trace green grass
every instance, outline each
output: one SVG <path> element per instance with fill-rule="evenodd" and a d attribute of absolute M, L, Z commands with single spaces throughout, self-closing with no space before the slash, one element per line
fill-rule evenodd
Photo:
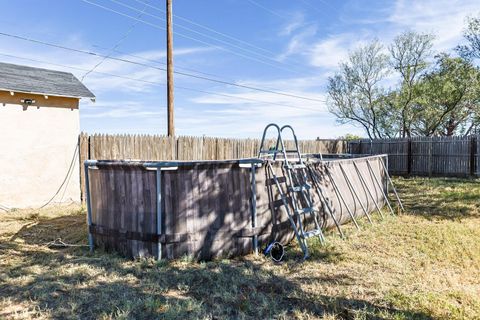
<path fill-rule="evenodd" d="M 98 252 L 89 255 L 87 247 L 49 248 L 46 244 L 60 237 L 66 243 L 86 245 L 85 209 L 73 206 L 39 210 L 20 210 L 0 215 L 0 319 L 63 318 L 80 319 L 150 319 L 154 318 L 177 319 L 261 318 L 394 319 L 480 319 L 480 180 L 431 179 L 395 179 L 407 213 L 382 220 L 376 218 L 373 227 L 362 221 L 361 231 L 356 231 L 351 225 L 343 226 L 348 238 L 340 239 L 333 229 L 327 236 L 328 245 L 323 247 L 312 241 L 312 257 L 303 264 L 294 259 L 301 254 L 293 243 L 285 262 L 277 265 L 262 257 L 248 256 L 243 258 L 196 263 L 187 258 L 169 262 L 148 260 L 130 261 L 114 255 Z"/>

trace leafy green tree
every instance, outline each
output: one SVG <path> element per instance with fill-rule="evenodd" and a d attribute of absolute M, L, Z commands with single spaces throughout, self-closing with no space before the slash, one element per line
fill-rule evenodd
<path fill-rule="evenodd" d="M 330 112 L 337 116 L 337 120 L 342 124 L 349 123 L 353 123 L 359 125 L 364 128 L 369 138 L 382 138 L 390 136 L 389 122 L 385 121 L 387 109 L 384 102 L 385 91 L 380 84 L 388 74 L 388 57 L 384 52 L 383 46 L 376 40 L 364 46 L 359 48 L 350 54 L 348 60 L 340 64 L 340 71 L 328 79 L 328 105 Z"/>
<path fill-rule="evenodd" d="M 437 135 L 450 136 L 456 134 L 469 134 L 475 126 L 479 124 L 480 112 L 480 71 L 469 60 L 459 57 L 452 57 L 447 54 L 441 54 L 436 57 L 435 67 L 423 77 L 418 89 L 419 94 L 413 111 L 417 114 L 416 120 L 413 124 L 413 130 L 416 135 L 428 136 Z"/>
<path fill-rule="evenodd" d="M 415 101 L 419 95 L 418 84 L 424 71 L 428 66 L 427 59 L 432 56 L 433 36 L 426 33 L 417 33 L 412 31 L 408 31 L 401 34 L 395 38 L 389 49 L 391 57 L 391 65 L 396 72 L 400 75 L 400 85 L 398 89 L 391 92 L 388 99 L 391 109 L 396 111 L 397 115 L 395 118 L 401 120 L 398 125 L 400 130 L 399 135 L 403 137 L 412 136 L 412 126 L 419 115 L 414 107 Z"/>
<path fill-rule="evenodd" d="M 359 140 L 364 139 L 360 136 L 355 134 L 348 133 L 346 134 L 337 138 L 340 140 L 347 140 L 345 141 Z"/>

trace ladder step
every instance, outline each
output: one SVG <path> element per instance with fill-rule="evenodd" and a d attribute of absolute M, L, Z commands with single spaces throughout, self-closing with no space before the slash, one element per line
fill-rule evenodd
<path fill-rule="evenodd" d="M 304 190 L 308 190 L 312 187 L 308 184 L 304 184 L 304 185 L 292 187 L 291 186 L 290 191 L 295 192 L 300 192 Z"/>
<path fill-rule="evenodd" d="M 260 150 L 260 152 L 258 153 L 263 154 L 272 154 L 279 153 L 279 151 L 277 150 Z"/>
<path fill-rule="evenodd" d="M 274 178 L 273 178 L 266 180 L 266 184 L 269 186 L 270 185 L 275 185 L 276 183 Z M 282 177 L 277 177 L 278 184 L 279 183 L 285 183 L 286 181 L 286 177 L 284 176 L 280 176 Z"/>
<path fill-rule="evenodd" d="M 303 214 L 310 213 L 314 212 L 314 209 L 310 207 L 305 207 L 307 208 L 298 209 L 300 210 L 295 210 L 295 213 L 298 214 Z"/>
<path fill-rule="evenodd" d="M 322 235 L 322 231 L 319 229 L 314 229 L 316 230 L 309 231 L 304 233 L 303 237 L 306 238 L 308 238 L 320 235 L 321 233 Z"/>
<path fill-rule="evenodd" d="M 306 165 L 304 164 L 295 164 L 291 165 L 291 168 L 294 169 L 305 169 L 306 167 Z"/>

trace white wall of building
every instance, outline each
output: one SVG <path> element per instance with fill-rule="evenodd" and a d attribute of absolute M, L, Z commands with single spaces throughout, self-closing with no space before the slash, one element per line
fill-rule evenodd
<path fill-rule="evenodd" d="M 12 104 L 0 104 L 0 205 L 13 208 L 38 207 L 47 202 L 55 193 L 65 178 L 73 158 L 78 140 L 79 128 L 79 108 L 74 109 L 57 107 L 28 107 L 25 111 L 22 105 Z M 63 187 L 52 203 L 80 201 L 79 163 L 78 154 L 74 162 L 74 167 L 67 185 Z"/>

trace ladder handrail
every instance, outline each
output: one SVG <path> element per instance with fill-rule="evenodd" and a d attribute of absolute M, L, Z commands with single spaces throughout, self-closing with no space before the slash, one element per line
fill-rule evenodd
<path fill-rule="evenodd" d="M 284 129 L 290 129 L 291 132 L 293 136 L 295 145 L 295 150 L 298 156 L 300 163 L 303 163 L 301 156 L 300 150 L 299 149 L 298 142 L 294 129 L 289 125 L 284 125 L 284 126 L 280 128 L 280 132 L 282 133 Z M 285 158 L 287 157 L 285 151 L 284 154 Z"/>
<path fill-rule="evenodd" d="M 272 127 L 276 128 L 278 133 L 277 136 L 277 140 L 275 149 L 273 155 L 273 160 L 276 160 L 276 156 L 279 151 L 278 146 L 279 148 L 279 144 L 281 144 L 282 151 L 285 155 L 285 149 L 283 141 L 281 134 L 281 130 L 279 126 L 278 125 L 274 123 L 269 123 L 265 128 L 263 133 L 261 142 L 259 150 L 258 158 L 260 158 L 261 157 L 264 146 L 266 135 L 269 128 Z"/>

